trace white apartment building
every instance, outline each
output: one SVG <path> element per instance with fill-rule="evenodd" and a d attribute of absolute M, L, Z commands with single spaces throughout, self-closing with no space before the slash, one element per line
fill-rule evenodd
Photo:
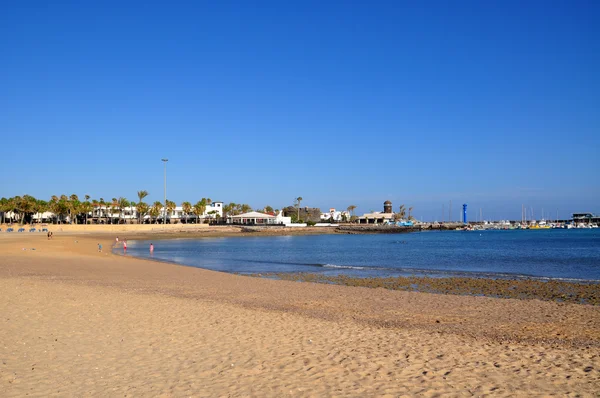
<path fill-rule="evenodd" d="M 105 206 L 96 206 L 88 215 L 89 222 L 103 222 L 118 223 L 119 219 L 123 221 L 127 224 L 137 222 L 138 218 L 138 213 L 135 207 L 127 207 L 123 209 L 121 213 L 113 208 L 109 209 Z M 167 222 L 173 223 L 186 222 L 197 222 L 197 216 L 192 212 L 186 215 L 181 206 L 177 206 L 173 211 L 167 213 Z M 207 219 L 214 219 L 223 217 L 223 202 L 213 202 L 207 205 L 205 211 L 200 217 L 201 222 Z M 31 219 L 35 222 L 51 222 L 57 217 L 54 213 L 49 211 L 42 213 L 34 213 Z M 19 215 L 12 212 L 6 212 L 5 216 L 6 220 L 13 220 L 18 221 Z M 150 215 L 146 214 L 142 219 L 147 223 L 152 222 Z M 61 221 L 67 223 L 71 221 L 68 215 Z M 164 217 L 164 211 L 158 217 L 161 221 Z"/>

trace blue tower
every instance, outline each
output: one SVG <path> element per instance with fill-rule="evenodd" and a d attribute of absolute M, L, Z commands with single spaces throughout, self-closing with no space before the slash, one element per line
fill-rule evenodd
<path fill-rule="evenodd" d="M 467 204 L 463 204 L 463 224 L 467 224 Z"/>

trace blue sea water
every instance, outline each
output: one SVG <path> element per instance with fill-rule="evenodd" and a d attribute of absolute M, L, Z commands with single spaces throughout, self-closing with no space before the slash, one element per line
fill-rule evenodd
<path fill-rule="evenodd" d="M 244 274 L 255 273 L 306 272 L 333 275 L 342 274 L 357 277 L 419 276 L 442 277 L 463 276 L 467 277 L 552 279 L 578 281 L 600 281 L 600 229 L 590 230 L 527 230 L 505 231 L 443 231 L 402 234 L 283 236 L 261 237 L 244 237 L 129 241 L 127 255 L 136 256 L 219 271 Z M 154 244 L 155 250 L 152 256 L 149 252 L 150 243 Z"/>

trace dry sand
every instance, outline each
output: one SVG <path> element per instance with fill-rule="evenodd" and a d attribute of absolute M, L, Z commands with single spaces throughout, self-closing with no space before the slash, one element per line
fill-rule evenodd
<path fill-rule="evenodd" d="M 0 234 L 0 396 L 271 396 L 537 396 L 560 395 L 598 396 L 600 389 L 600 307 L 539 301 L 441 295 L 251 278 L 118 256 L 106 252 L 115 237 L 105 235 L 62 235 L 58 231 L 51 242 L 40 234 Z M 97 242 L 103 242 L 105 253 L 97 253 Z"/>

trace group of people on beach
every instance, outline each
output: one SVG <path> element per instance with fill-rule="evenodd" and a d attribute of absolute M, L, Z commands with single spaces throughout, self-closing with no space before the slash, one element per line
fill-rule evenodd
<path fill-rule="evenodd" d="M 122 240 L 122 244 L 124 252 L 125 254 L 127 251 L 127 239 Z M 152 255 L 154 251 L 154 247 L 152 243 L 150 243 L 150 252 Z M 100 243 L 98 243 L 98 252 L 102 252 L 102 244 Z M 118 235 L 115 239 L 115 246 L 118 246 L 119 242 L 119 238 Z M 48 236 L 48 240 L 52 238 L 52 234 L 53 233 L 49 232 Z"/>

